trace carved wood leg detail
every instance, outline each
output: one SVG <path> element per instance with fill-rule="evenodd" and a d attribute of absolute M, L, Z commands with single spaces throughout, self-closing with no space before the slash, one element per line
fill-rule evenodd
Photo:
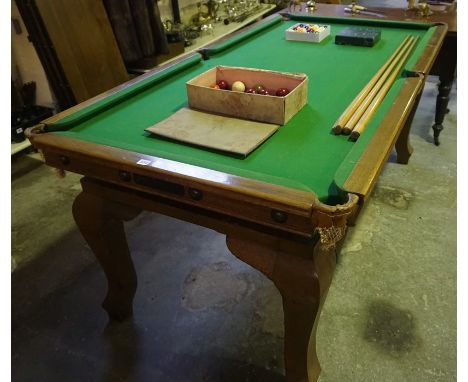
<path fill-rule="evenodd" d="M 299 244 L 280 239 L 266 238 L 259 243 L 259 240 L 228 236 L 227 241 L 228 248 L 237 257 L 260 271 L 273 281 L 280 293 L 283 301 L 285 336 L 284 343 L 284 351 L 286 374 L 286 381 L 291 382 L 297 382 L 316 381 L 320 373 L 320 367 L 316 352 L 316 328 L 321 306 L 329 286 L 336 259 L 334 253 L 320 253 L 319 244 L 315 248 L 314 254 L 314 245 Z"/>
<path fill-rule="evenodd" d="M 397 162 L 401 164 L 407 164 L 412 153 L 413 149 L 409 141 L 409 136 L 412 123 L 423 91 L 421 91 L 414 103 L 413 107 L 405 123 L 395 144 L 395 148 L 397 153 Z"/>
<path fill-rule="evenodd" d="M 108 283 L 108 290 L 107 295 L 102 305 L 109 315 L 110 319 L 121 321 L 132 315 L 132 305 L 137 286 L 137 278 L 126 239 L 123 222 L 132 219 L 137 216 L 140 211 L 131 207 L 112 202 L 84 191 L 76 197 L 73 206 L 73 213 L 76 224 L 98 260 L 106 275 Z"/>

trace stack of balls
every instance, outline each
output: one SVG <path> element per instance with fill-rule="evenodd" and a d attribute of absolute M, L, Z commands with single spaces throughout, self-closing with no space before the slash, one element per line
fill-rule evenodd
<path fill-rule="evenodd" d="M 243 82 L 237 81 L 233 82 L 231 88 L 226 81 L 221 80 L 214 84 L 209 87 L 216 89 L 229 90 L 239 92 L 243 92 L 253 94 L 276 96 L 282 97 L 286 96 L 290 91 L 286 88 L 279 88 L 275 90 L 267 89 L 262 85 L 258 84 L 252 87 L 247 88 Z"/>
<path fill-rule="evenodd" d="M 308 24 L 302 24 L 302 23 L 293 27 L 292 30 L 299 33 L 319 33 L 324 31 L 328 26 L 324 25 Z"/>

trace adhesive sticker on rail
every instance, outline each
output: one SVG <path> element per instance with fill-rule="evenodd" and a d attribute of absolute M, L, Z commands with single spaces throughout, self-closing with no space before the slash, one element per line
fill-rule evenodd
<path fill-rule="evenodd" d="M 151 161 L 142 159 L 141 159 L 136 163 L 144 166 L 150 165 L 148 164 L 151 164 Z"/>

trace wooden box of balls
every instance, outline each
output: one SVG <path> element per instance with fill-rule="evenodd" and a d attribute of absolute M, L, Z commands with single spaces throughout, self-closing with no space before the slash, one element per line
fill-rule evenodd
<path fill-rule="evenodd" d="M 186 83 L 189 106 L 194 109 L 240 118 L 262 122 L 283 125 L 295 115 L 307 102 L 308 78 L 304 73 L 289 73 L 250 68 L 217 66 L 199 75 Z"/>
<path fill-rule="evenodd" d="M 330 35 L 331 26 L 327 25 L 322 25 L 302 23 L 298 23 L 289 28 L 285 32 L 285 37 L 287 40 L 302 41 L 319 43 L 328 36 Z"/>

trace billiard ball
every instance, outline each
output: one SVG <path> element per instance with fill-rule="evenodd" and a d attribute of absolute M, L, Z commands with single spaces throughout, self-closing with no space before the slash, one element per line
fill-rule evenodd
<path fill-rule="evenodd" d="M 215 89 L 220 89 L 218 85 L 219 84 L 213 84 L 209 87 Z"/>
<path fill-rule="evenodd" d="M 262 85 L 258 84 L 256 84 L 255 86 L 254 84 L 254 88 L 256 92 L 256 93 L 260 94 L 261 90 L 264 90 L 264 87 Z"/>
<path fill-rule="evenodd" d="M 248 88 L 244 91 L 247 93 L 255 94 L 257 93 L 255 89 L 253 88 Z"/>
<path fill-rule="evenodd" d="M 229 87 L 228 83 L 226 81 L 222 80 L 221 80 L 217 82 L 217 86 L 218 85 L 220 89 L 225 90 L 227 90 Z"/>
<path fill-rule="evenodd" d="M 245 84 L 243 82 L 239 81 L 235 81 L 232 85 L 231 90 L 233 91 L 240 92 L 244 92 L 246 89 Z"/>
<path fill-rule="evenodd" d="M 275 92 L 276 96 L 282 97 L 286 96 L 289 92 L 290 91 L 286 88 L 280 88 Z"/>

